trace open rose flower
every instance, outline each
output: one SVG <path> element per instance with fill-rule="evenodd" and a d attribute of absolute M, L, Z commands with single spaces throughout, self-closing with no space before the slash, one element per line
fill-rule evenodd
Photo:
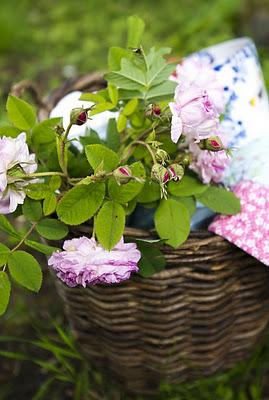
<path fill-rule="evenodd" d="M 177 80 L 179 84 L 176 89 L 174 98 L 175 102 L 169 104 L 172 115 L 171 130 L 171 138 L 173 142 L 177 143 L 182 133 L 186 135 L 187 139 L 191 139 L 198 141 L 205 139 L 211 136 L 213 131 L 217 129 L 219 124 L 219 117 L 224 108 L 223 97 L 223 88 L 217 81 L 215 73 L 210 66 L 204 64 L 194 59 L 188 59 L 178 66 L 177 71 Z"/>
<path fill-rule="evenodd" d="M 74 287 L 78 285 L 85 287 L 88 285 L 103 284 L 114 284 L 129 279 L 132 272 L 138 272 L 139 269 L 137 264 L 142 256 L 135 243 L 124 243 L 123 239 L 110 251 L 105 250 L 94 238 L 81 237 L 65 241 L 63 247 L 64 251 L 53 253 L 48 262 L 56 272 L 58 277 L 70 287 Z"/>
<path fill-rule="evenodd" d="M 202 150 L 196 143 L 190 143 L 190 150 L 192 154 L 192 161 L 189 168 L 197 173 L 205 184 L 209 184 L 211 182 L 219 183 L 223 181 L 227 168 L 229 165 L 231 160 L 228 156 L 225 150 L 223 150 L 216 152 L 206 150 Z"/>
<path fill-rule="evenodd" d="M 197 87 L 206 92 L 210 100 L 213 104 L 219 114 L 221 114 L 224 112 L 225 102 L 223 91 L 223 85 L 220 81 L 219 76 L 206 59 L 200 57 L 196 55 L 184 59 L 181 63 L 177 65 L 176 70 L 171 79 L 176 81 L 182 89 L 187 90 L 192 86 Z"/>
<path fill-rule="evenodd" d="M 29 150 L 26 141 L 26 133 L 22 133 L 16 138 L 4 137 L 0 138 L 0 214 L 6 214 L 14 212 L 19 204 L 23 204 L 25 197 L 24 187 L 29 183 L 18 178 L 18 174 L 28 174 L 36 172 L 37 167 L 34 154 L 29 154 Z"/>

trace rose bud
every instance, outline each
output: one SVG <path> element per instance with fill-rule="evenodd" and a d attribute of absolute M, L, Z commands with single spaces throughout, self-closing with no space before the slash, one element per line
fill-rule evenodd
<path fill-rule="evenodd" d="M 183 153 L 185 154 L 181 154 L 178 158 L 177 156 L 177 161 L 183 165 L 185 166 L 189 166 L 192 160 L 192 157 L 190 153 Z"/>
<path fill-rule="evenodd" d="M 163 164 L 169 159 L 169 154 L 164 150 L 160 149 L 159 148 L 156 152 L 155 156 L 157 161 Z"/>
<path fill-rule="evenodd" d="M 159 164 L 154 164 L 151 171 L 151 176 L 152 180 L 161 184 L 165 184 L 170 180 L 170 176 L 168 171 L 166 168 Z"/>
<path fill-rule="evenodd" d="M 175 181 L 177 181 L 181 180 L 184 175 L 184 167 L 182 165 L 178 164 L 172 164 L 167 168 L 171 179 Z"/>
<path fill-rule="evenodd" d="M 152 116 L 159 117 L 161 114 L 161 110 L 160 106 L 159 106 L 155 104 L 150 104 L 146 110 L 146 115 L 148 116 Z"/>
<path fill-rule="evenodd" d="M 212 137 L 202 140 L 199 145 L 201 149 L 206 150 L 213 151 L 217 152 L 218 151 L 224 150 L 225 148 L 219 136 L 212 136 Z"/>
<path fill-rule="evenodd" d="M 87 111 L 82 108 L 75 108 L 71 110 L 70 117 L 70 122 L 75 125 L 82 125 L 86 123 L 88 116 Z"/>
<path fill-rule="evenodd" d="M 112 172 L 115 179 L 119 185 L 128 183 L 132 177 L 132 173 L 129 167 L 127 166 L 121 166 Z"/>

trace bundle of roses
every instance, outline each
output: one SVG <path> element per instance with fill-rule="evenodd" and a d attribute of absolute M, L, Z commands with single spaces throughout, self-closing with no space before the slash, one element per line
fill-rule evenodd
<path fill-rule="evenodd" d="M 88 108 L 76 108 L 71 111 L 69 125 L 65 127 L 59 117 L 38 122 L 34 108 L 23 100 L 10 95 L 7 101 L 7 114 L 10 124 L 0 127 L 0 229 L 9 235 L 9 246 L 0 243 L 0 314 L 4 313 L 8 304 L 11 289 L 10 278 L 32 291 L 39 291 L 43 275 L 37 261 L 26 249 L 33 249 L 49 256 L 49 264 L 56 272 L 59 278 L 69 286 L 117 283 L 129 278 L 132 271 L 146 277 L 165 268 L 165 261 L 159 249 L 161 243 L 177 248 L 189 237 L 191 218 L 198 202 L 219 213 L 232 214 L 239 212 L 241 204 L 234 194 L 220 185 L 230 160 L 225 138 L 219 133 L 219 121 L 225 110 L 222 95 L 223 89 L 217 80 L 214 71 L 201 61 L 195 59 L 183 60 L 178 66 L 166 59 L 171 49 L 163 48 L 156 50 L 153 46 L 147 53 L 140 44 L 144 23 L 136 17 L 130 17 L 127 49 L 116 47 L 110 48 L 108 60 L 109 71 L 105 76 L 107 88 L 95 93 L 83 93 L 80 99 L 91 102 Z M 130 239 L 124 244 L 123 236 L 127 216 L 133 213 L 138 204 L 155 209 L 154 218 L 157 239 L 151 241 Z M 68 137 L 73 125 L 82 125 L 97 114 L 107 110 L 116 112 L 107 125 L 106 140 L 102 140 L 94 130 L 88 129 L 85 136 L 79 138 L 82 150 Z M 66 240 L 61 250 L 48 245 L 39 238 L 58 241 L 67 236 L 70 225 L 91 224 L 93 231 L 92 236 Z M 3 214 L 13 214 L 14 219 L 23 215 L 25 221 L 22 231 L 18 231 Z"/>

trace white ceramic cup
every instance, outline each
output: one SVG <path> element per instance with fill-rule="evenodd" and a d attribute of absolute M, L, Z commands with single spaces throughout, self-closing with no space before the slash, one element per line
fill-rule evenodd
<path fill-rule="evenodd" d="M 191 55 L 190 57 L 196 56 L 206 59 L 218 74 L 224 89 L 224 94 L 226 101 L 226 109 L 223 121 L 221 123 L 221 131 L 227 136 L 229 145 L 234 148 L 231 166 L 227 172 L 224 182 L 228 187 L 244 179 L 250 179 L 263 183 L 269 184 L 269 104 L 267 94 L 255 44 L 250 38 L 239 38 L 222 43 L 208 48 Z"/>

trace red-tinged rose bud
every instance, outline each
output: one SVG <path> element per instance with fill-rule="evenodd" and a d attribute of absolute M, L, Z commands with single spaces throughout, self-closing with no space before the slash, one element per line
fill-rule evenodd
<path fill-rule="evenodd" d="M 128 183 L 132 177 L 132 172 L 128 166 L 121 166 L 112 172 L 115 179 L 119 185 Z"/>
<path fill-rule="evenodd" d="M 146 115 L 148 116 L 155 117 L 153 116 L 158 117 L 161 115 L 161 110 L 160 106 L 159 106 L 155 104 L 150 104 L 146 110 Z"/>
<path fill-rule="evenodd" d="M 159 164 L 154 164 L 151 171 L 151 176 L 152 180 L 161 184 L 165 184 L 170 180 L 170 176 L 168 171 L 166 168 Z"/>
<path fill-rule="evenodd" d="M 163 178 L 163 183 L 165 184 L 170 180 L 170 176 L 168 171 L 166 171 Z"/>
<path fill-rule="evenodd" d="M 157 116 L 159 116 L 161 113 L 161 108 L 157 105 L 153 105 L 152 110 L 153 114 Z"/>
<path fill-rule="evenodd" d="M 70 122 L 75 125 L 82 125 L 86 123 L 88 117 L 87 112 L 87 111 L 82 108 L 75 108 L 71 110 L 70 117 Z"/>
<path fill-rule="evenodd" d="M 212 137 L 202 140 L 199 145 L 202 149 L 216 152 L 219 151 L 224 150 L 225 148 L 221 140 L 218 136 L 212 136 Z"/>
<path fill-rule="evenodd" d="M 168 171 L 171 179 L 175 181 L 177 181 L 181 180 L 184 175 L 184 167 L 182 165 L 178 164 L 173 164 L 168 167 Z"/>

